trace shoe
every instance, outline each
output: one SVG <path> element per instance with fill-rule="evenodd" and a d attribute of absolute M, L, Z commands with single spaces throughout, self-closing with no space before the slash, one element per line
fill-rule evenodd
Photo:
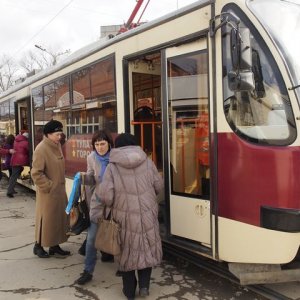
<path fill-rule="evenodd" d="M 122 271 L 117 270 L 117 273 L 116 271 L 115 276 L 120 277 L 122 276 Z"/>
<path fill-rule="evenodd" d="M 14 190 L 12 193 L 13 194 L 17 194 L 18 192 Z"/>
<path fill-rule="evenodd" d="M 10 193 L 7 193 L 7 197 L 12 198 L 14 197 L 14 195 Z"/>
<path fill-rule="evenodd" d="M 45 251 L 41 245 L 37 243 L 36 242 L 33 249 L 33 253 L 39 257 L 40 258 L 49 258 L 49 254 Z"/>
<path fill-rule="evenodd" d="M 124 295 L 125 296 L 127 297 L 127 300 L 133 300 L 136 298 L 132 297 L 128 297 L 126 296 L 125 292 L 125 290 L 123 287 L 122 291 Z"/>
<path fill-rule="evenodd" d="M 144 288 L 140 288 L 139 293 L 140 296 L 143 297 L 149 296 L 149 289 L 145 287 Z"/>
<path fill-rule="evenodd" d="M 101 261 L 104 262 L 114 262 L 114 256 L 112 255 L 101 251 Z"/>
<path fill-rule="evenodd" d="M 92 280 L 93 276 L 93 275 L 88 272 L 85 269 L 84 272 L 80 274 L 81 276 L 74 282 L 80 285 L 83 285 Z"/>
<path fill-rule="evenodd" d="M 67 256 L 71 254 L 70 251 L 66 251 L 62 249 L 61 249 L 59 245 L 55 245 L 57 246 L 50 247 L 49 250 L 49 255 L 53 255 L 58 254 L 62 256 Z"/>
<path fill-rule="evenodd" d="M 78 253 L 83 256 L 85 256 L 86 252 L 86 239 L 78 250 Z"/>

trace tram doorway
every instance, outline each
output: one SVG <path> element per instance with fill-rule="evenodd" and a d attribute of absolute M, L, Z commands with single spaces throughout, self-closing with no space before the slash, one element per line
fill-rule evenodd
<path fill-rule="evenodd" d="M 209 151 L 210 147 L 209 134 L 208 73 L 208 60 L 206 40 L 199 41 L 163 50 L 163 56 L 159 53 L 146 55 L 128 61 L 131 131 L 135 136 L 143 149 L 154 162 L 165 180 L 165 191 L 160 204 L 160 221 L 163 238 L 174 239 L 175 243 L 181 243 L 190 242 L 200 246 L 211 247 L 210 177 L 210 166 Z"/>

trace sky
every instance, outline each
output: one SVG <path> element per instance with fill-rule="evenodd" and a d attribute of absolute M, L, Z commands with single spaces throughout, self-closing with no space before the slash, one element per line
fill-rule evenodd
<path fill-rule="evenodd" d="M 1 13 L 0 24 L 0 57 L 5 54 L 16 59 L 21 58 L 23 54 L 30 50 L 35 51 L 40 51 L 33 45 L 37 45 L 49 51 L 53 50 L 61 52 L 68 50 L 74 52 L 78 49 L 99 39 L 100 35 L 100 26 L 120 24 L 124 24 L 128 19 L 136 4 L 136 0 L 0 0 L 0 9 Z M 150 0 L 141 20 L 142 21 L 150 21 L 171 12 L 190 4 L 196 2 L 196 0 Z M 143 6 L 146 4 L 148 0 L 144 0 Z"/>

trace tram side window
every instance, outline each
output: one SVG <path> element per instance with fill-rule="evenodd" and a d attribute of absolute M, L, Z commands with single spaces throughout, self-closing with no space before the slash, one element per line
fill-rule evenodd
<path fill-rule="evenodd" d="M 113 133 L 117 133 L 117 108 L 115 88 L 114 61 L 114 57 L 110 57 L 97 62 L 94 64 L 55 80 L 32 90 L 32 96 L 34 116 L 34 134 L 35 146 L 43 139 L 43 127 L 46 122 L 53 118 L 59 121 L 63 124 L 64 131 L 63 140 L 61 141 L 63 153 L 66 161 L 66 175 L 72 177 L 79 171 L 86 171 L 86 159 L 92 148 L 90 143 L 94 132 L 100 129 L 108 129 Z"/>
<path fill-rule="evenodd" d="M 292 143 L 296 137 L 296 130 L 294 117 L 292 111 L 289 97 L 277 64 L 270 51 L 258 32 L 246 17 L 239 9 L 232 5 L 228 5 L 226 12 L 232 12 L 240 18 L 241 22 L 239 26 L 240 30 L 249 29 L 248 35 L 250 42 L 250 65 L 248 73 L 253 75 L 254 80 L 253 89 L 246 89 L 242 90 L 232 85 L 230 75 L 235 72 L 242 72 L 239 66 L 240 62 L 236 62 L 232 49 L 232 28 L 229 24 L 222 27 L 223 76 L 224 109 L 227 121 L 232 128 L 234 132 L 242 138 L 258 144 L 271 145 L 286 145 Z"/>
<path fill-rule="evenodd" d="M 1 128 L 1 132 L 5 134 L 6 135 L 11 134 L 15 134 L 15 118 L 14 103 L 14 99 L 9 99 L 1 103 L 0 104 L 0 114 Z"/>

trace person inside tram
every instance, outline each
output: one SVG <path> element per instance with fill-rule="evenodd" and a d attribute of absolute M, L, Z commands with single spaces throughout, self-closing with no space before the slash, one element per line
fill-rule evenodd
<path fill-rule="evenodd" d="M 163 181 L 154 163 L 147 155 L 137 143 L 135 137 L 128 133 L 122 133 L 115 139 L 115 147 L 111 152 L 109 162 L 101 185 L 96 188 L 96 194 L 107 207 L 111 209 L 111 213 L 114 219 L 121 226 L 121 232 L 120 237 L 122 246 L 120 255 L 115 257 L 119 265 L 118 269 L 122 272 L 123 286 L 123 292 L 128 300 L 134 299 L 137 283 L 139 286 L 139 296 L 144 297 L 149 295 L 150 280 L 152 267 L 159 265 L 162 259 L 162 247 L 159 229 L 157 196 L 163 187 Z M 136 276 L 136 271 L 138 276 L 138 282 Z"/>
<path fill-rule="evenodd" d="M 17 182 L 17 180 L 21 174 L 24 168 L 24 166 L 29 166 L 29 151 L 28 132 L 26 131 L 21 131 L 16 137 L 14 141 L 13 148 L 16 152 L 12 155 L 10 164 L 12 169 L 12 173 L 9 179 L 8 187 L 7 191 L 7 195 L 10 199 L 14 197 L 15 190 L 14 189 Z"/>
<path fill-rule="evenodd" d="M 98 222 L 103 213 L 103 205 L 95 193 L 95 187 L 101 184 L 104 172 L 109 161 L 110 151 L 113 146 L 113 140 L 111 134 L 105 130 L 101 130 L 96 132 L 95 132 L 92 138 L 92 145 L 93 151 L 87 156 L 87 171 L 85 175 L 85 181 L 87 188 L 87 199 L 90 207 L 90 225 L 88 229 L 87 238 L 79 250 L 79 253 L 85 255 L 85 265 L 80 277 L 74 282 L 78 284 L 83 285 L 92 280 L 97 260 L 97 250 L 94 246 L 98 227 Z M 113 262 L 115 258 L 111 255 L 103 252 L 101 252 L 101 262 Z"/>
<path fill-rule="evenodd" d="M 48 258 L 51 256 L 69 256 L 71 252 L 61 249 L 60 244 L 66 242 L 68 238 L 67 234 L 69 227 L 69 219 L 65 211 L 67 204 L 67 196 L 65 186 L 65 162 L 61 147 L 60 140 L 63 129 L 62 123 L 56 120 L 51 120 L 43 127 L 44 138 L 37 146 L 33 154 L 33 159 L 31 172 L 31 176 L 36 188 L 36 206 L 35 229 L 35 244 L 32 252 L 40 258 Z M 44 250 L 44 247 L 49 247 L 49 253 Z"/>

